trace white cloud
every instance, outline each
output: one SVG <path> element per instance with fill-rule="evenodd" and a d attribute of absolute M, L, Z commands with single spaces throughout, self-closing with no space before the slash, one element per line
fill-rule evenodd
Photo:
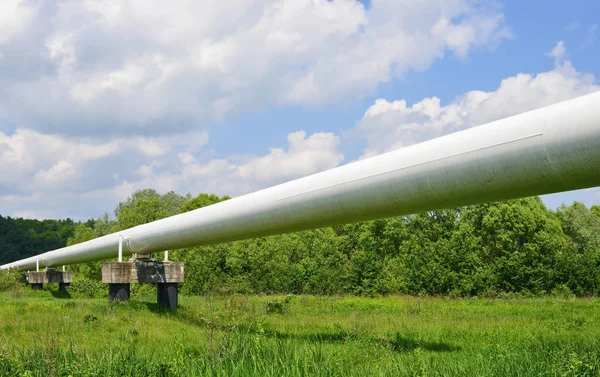
<path fill-rule="evenodd" d="M 127 178 L 137 168 L 135 164 L 151 159 L 165 157 L 173 150 L 197 151 L 200 146 L 208 142 L 208 135 L 204 132 L 190 133 L 167 137 L 135 137 L 100 141 L 93 139 L 72 139 L 57 135 L 48 135 L 27 129 L 17 129 L 12 135 L 0 134 L 0 195 L 8 193 L 32 194 L 38 192 L 46 192 L 66 190 L 82 193 L 90 190 L 113 185 L 121 179 Z M 158 162 L 152 166 L 161 166 Z"/>
<path fill-rule="evenodd" d="M 18 126 L 44 132 L 77 135 L 106 134 L 168 134 L 190 129 L 235 113 L 291 104 L 322 106 L 368 95 L 379 85 L 410 70 L 423 70 L 450 50 L 463 58 L 472 48 L 492 45 L 509 36 L 500 12 L 486 1 L 452 0 L 425 2 L 418 0 L 373 0 L 367 10 L 356 0 L 271 0 L 215 1 L 68 0 L 42 3 L 36 13 L 35 2 L 5 0 L 1 2 L 0 31 L 7 58 L 0 63 L 0 100 L 0 119 L 16 122 Z"/>
<path fill-rule="evenodd" d="M 566 56 L 566 48 L 564 42 L 565 41 L 559 41 L 551 51 L 547 53 L 547 56 L 553 57 L 554 59 L 555 68 L 560 66 L 563 61 L 565 60 Z"/>
<path fill-rule="evenodd" d="M 251 179 L 261 181 L 274 181 L 299 177 L 311 174 L 337 166 L 343 159 L 343 154 L 338 152 L 339 138 L 330 133 L 316 133 L 307 138 L 305 131 L 297 131 L 288 135 L 289 146 L 287 151 L 281 148 L 273 148 L 268 155 L 253 159 L 230 170 L 238 177 L 242 179 Z"/>
<path fill-rule="evenodd" d="M 9 41 L 29 26 L 31 21 L 37 10 L 36 5 L 31 2 L 22 0 L 2 0 L 0 3 L 0 46 Z"/>
<path fill-rule="evenodd" d="M 372 94 L 378 86 L 413 70 L 424 70 L 450 52 L 463 59 L 475 48 L 491 48 L 510 35 L 500 12 L 491 1 L 445 0 L 430 2 L 415 0 L 373 0 L 367 10 L 357 0 L 256 0 L 234 1 L 63 0 L 59 2 L 0 0 L 0 213 L 52 218 L 69 216 L 81 219 L 102 214 L 138 188 L 238 195 L 337 166 L 343 161 L 339 137 L 332 133 L 290 132 L 287 145 L 246 157 L 232 156 L 208 160 L 202 152 L 208 141 L 207 124 L 243 112 L 255 112 L 270 107 L 294 105 L 320 107 L 352 101 Z M 519 74 L 502 81 L 495 92 L 470 91 L 446 106 L 435 96 L 410 105 L 403 100 L 376 100 L 352 132 L 368 141 L 365 157 L 597 90 L 594 76 L 576 71 L 568 60 L 565 46 L 560 42 L 549 54 L 555 61 L 555 69 L 537 74 Z"/>
<path fill-rule="evenodd" d="M 47 219 L 71 218 L 84 221 L 92 217 L 97 217 L 106 212 L 110 213 L 118 201 L 118 197 L 108 190 L 101 190 L 82 194 L 69 191 L 57 192 L 40 192 L 33 194 L 27 194 L 0 196 L 0 206 L 3 216 L 22 217 L 26 218 Z"/>
<path fill-rule="evenodd" d="M 32 130 L 19 129 L 12 135 L 0 134 L 0 207 L 2 215 L 7 215 L 43 218 L 71 217 L 82 219 L 108 211 L 138 188 L 153 188 L 163 192 L 172 190 L 182 193 L 214 192 L 223 195 L 237 195 L 337 166 L 345 157 L 338 150 L 340 139 L 331 133 L 316 133 L 309 136 L 302 130 L 288 134 L 288 148 L 273 148 L 264 156 L 246 156 L 242 162 L 236 162 L 239 158 L 214 159 L 206 162 L 198 162 L 196 156 L 208 139 L 206 133 L 194 133 L 171 137 L 120 139 L 104 142 L 88 140 L 73 140 L 57 135 L 45 135 Z"/>
<path fill-rule="evenodd" d="M 0 212 L 50 217 L 99 215 L 139 187 L 195 193 L 205 191 L 235 195 L 337 166 L 343 160 L 338 137 L 330 133 L 305 134 L 302 130 L 288 135 L 288 147 L 275 147 L 261 155 L 207 160 L 202 148 L 208 143 L 208 133 L 203 131 L 209 123 L 244 112 L 256 112 L 271 107 L 294 105 L 319 107 L 353 101 L 371 94 L 380 85 L 411 70 L 423 70 L 449 52 L 463 58 L 474 48 L 489 48 L 509 35 L 501 13 L 491 1 L 442 0 L 431 3 L 414 0 L 373 0 L 367 10 L 358 0 L 248 0 L 244 1 L 140 0 L 0 0 Z"/>
<path fill-rule="evenodd" d="M 365 113 L 363 117 L 351 134 L 366 139 L 368 145 L 363 154 L 362 158 L 409 145 L 463 129 L 482 124 L 596 91 L 600 89 L 593 75 L 578 72 L 566 58 L 567 51 L 562 40 L 547 54 L 554 59 L 554 70 L 533 75 L 521 73 L 503 80 L 495 91 L 487 92 L 474 90 L 464 94 L 448 105 L 442 107 L 440 99 L 436 97 L 426 98 L 410 106 L 403 100 L 388 101 L 384 99 L 378 99 Z"/>
<path fill-rule="evenodd" d="M 308 136 L 303 130 L 289 133 L 286 148 L 274 147 L 262 155 L 236 156 L 207 160 L 202 150 L 209 140 L 207 132 L 178 133 L 168 136 L 144 136 L 95 138 L 45 134 L 31 129 L 20 128 L 11 134 L 0 133 L 0 207 L 5 214 L 52 218 L 69 216 L 79 219 L 98 215 L 112 208 L 136 189 L 153 188 L 162 192 L 173 190 L 182 193 L 214 192 L 223 195 L 239 195 L 338 166 L 345 159 L 340 150 L 340 138 L 332 133 L 315 133 Z M 375 154 L 570 98 L 600 89 L 593 76 L 578 72 L 566 58 L 567 54 L 564 44 L 560 41 L 548 54 L 554 61 L 554 69 L 537 74 L 519 74 L 503 80 L 495 92 L 470 91 L 444 107 L 437 97 L 426 98 L 410 106 L 403 100 L 389 101 L 380 98 L 365 113 L 353 133 L 366 139 L 368 146 L 364 156 Z"/>
<path fill-rule="evenodd" d="M 45 218 L 43 214 L 43 212 L 35 211 L 18 211 L 14 213 L 13 212 L 13 217 L 17 218 L 34 219 L 43 219 Z"/>
<path fill-rule="evenodd" d="M 179 153 L 178 156 L 180 160 L 183 164 L 189 164 L 196 161 L 194 157 L 190 153 L 186 152 L 181 152 L 183 153 Z"/>
<path fill-rule="evenodd" d="M 178 153 L 179 166 L 173 166 L 161 174 L 156 174 L 137 181 L 125 182 L 123 186 L 123 192 L 130 192 L 131 190 L 152 187 L 165 191 L 174 190 L 178 192 L 190 192 L 194 194 L 201 192 L 214 192 L 223 195 L 239 195 L 338 166 L 344 160 L 344 155 L 338 150 L 340 138 L 331 133 L 316 133 L 309 136 L 302 130 L 288 134 L 288 150 L 281 148 L 272 148 L 265 156 L 248 156 L 241 162 L 235 162 L 232 158 L 214 159 L 203 163 L 198 161 L 189 153 Z"/>

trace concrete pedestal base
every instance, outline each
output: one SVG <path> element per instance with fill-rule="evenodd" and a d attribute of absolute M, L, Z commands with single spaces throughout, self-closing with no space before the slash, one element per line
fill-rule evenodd
<path fill-rule="evenodd" d="M 32 271 L 28 273 L 27 277 L 27 281 L 30 283 L 33 290 L 42 290 L 43 284 L 52 283 L 59 283 L 59 290 L 64 290 L 72 281 L 73 276 L 72 272 L 68 271 L 59 271 L 53 268 L 49 268 L 45 271 Z"/>
<path fill-rule="evenodd" d="M 66 291 L 68 286 L 70 286 L 71 283 L 70 283 L 64 282 L 66 283 L 59 283 L 59 291 Z"/>
<path fill-rule="evenodd" d="M 178 283 L 157 283 L 157 302 L 159 306 L 169 309 L 173 309 L 177 308 L 178 304 Z"/>
<path fill-rule="evenodd" d="M 178 307 L 178 283 L 183 282 L 184 276 L 184 264 L 180 262 L 161 262 L 154 260 L 136 260 L 128 262 L 111 262 L 103 263 L 102 270 L 102 282 L 109 284 L 109 302 L 117 299 L 126 301 L 129 297 L 129 287 L 130 283 L 157 283 L 157 301 L 160 306 L 172 309 Z M 117 298 L 117 290 L 120 290 L 122 298 Z"/>
<path fill-rule="evenodd" d="M 118 301 L 125 301 L 129 300 L 130 294 L 130 283 L 114 283 L 109 285 L 109 302 Z"/>

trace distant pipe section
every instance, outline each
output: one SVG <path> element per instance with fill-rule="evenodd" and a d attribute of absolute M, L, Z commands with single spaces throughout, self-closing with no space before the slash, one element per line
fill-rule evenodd
<path fill-rule="evenodd" d="M 192 211 L 131 228 L 120 232 L 4 265 L 0 268 L 31 269 L 39 261 L 44 267 L 114 258 L 121 247 L 121 252 L 142 254 L 231 241 L 432 210 L 600 186 L 600 92 L 591 94 L 403 148 Z"/>

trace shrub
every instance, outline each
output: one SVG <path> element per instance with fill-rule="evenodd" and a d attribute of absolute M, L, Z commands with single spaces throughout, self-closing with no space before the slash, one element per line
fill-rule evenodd
<path fill-rule="evenodd" d="M 575 296 L 574 294 L 569 287 L 563 284 L 554 288 L 551 292 L 552 296 L 562 298 L 574 298 Z"/>
<path fill-rule="evenodd" d="M 83 277 L 75 280 L 70 286 L 69 289 L 72 293 L 81 295 L 86 298 L 99 298 L 107 295 L 107 285 L 96 280 Z"/>
<path fill-rule="evenodd" d="M 99 322 L 99 320 L 97 317 L 90 314 L 86 315 L 85 315 L 83 320 L 84 324 L 90 324 Z"/>
<path fill-rule="evenodd" d="M 151 297 L 156 296 L 156 284 L 150 283 L 139 283 L 137 284 L 131 284 L 130 288 L 131 298 L 136 298 Z"/>
<path fill-rule="evenodd" d="M 266 313 L 269 314 L 283 314 L 284 310 L 284 305 L 287 303 L 277 300 L 273 300 L 271 301 L 267 301 L 265 307 Z"/>
<path fill-rule="evenodd" d="M 0 291 L 7 291 L 18 287 L 21 276 L 17 270 L 0 270 Z"/>

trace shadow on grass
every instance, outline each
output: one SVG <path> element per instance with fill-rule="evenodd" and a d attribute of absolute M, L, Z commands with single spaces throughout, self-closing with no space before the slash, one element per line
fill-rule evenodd
<path fill-rule="evenodd" d="M 397 332 L 392 335 L 385 338 L 382 341 L 389 349 L 395 352 L 409 352 L 418 348 L 434 352 L 448 352 L 459 351 L 461 348 L 445 342 L 433 342 L 424 340 L 401 334 L 400 332 Z"/>
<path fill-rule="evenodd" d="M 410 352 L 419 348 L 427 351 L 436 352 L 451 352 L 460 351 L 460 347 L 444 342 L 439 342 L 429 341 L 409 335 L 404 335 L 399 332 L 394 333 L 383 338 L 371 336 L 362 336 L 348 331 L 342 330 L 323 331 L 308 333 L 294 333 L 282 332 L 271 328 L 264 324 L 251 323 L 249 324 L 223 325 L 213 325 L 216 330 L 227 332 L 235 332 L 241 335 L 258 335 L 275 339 L 295 340 L 307 342 L 335 344 L 358 340 L 369 340 L 382 345 L 394 352 Z M 208 319 L 191 313 L 185 310 L 170 310 L 160 307 L 154 303 L 146 303 L 149 310 L 157 314 L 197 327 L 206 328 L 210 328 L 210 324 Z"/>
<path fill-rule="evenodd" d="M 294 333 L 282 332 L 277 330 L 266 328 L 252 324 L 240 324 L 242 325 L 231 326 L 223 328 L 224 331 L 235 331 L 241 334 L 256 335 L 261 335 L 269 338 L 289 340 L 296 340 L 308 342 L 325 343 L 342 343 L 361 339 L 361 337 L 353 333 L 341 330 L 339 331 L 316 331 L 309 333 Z"/>
<path fill-rule="evenodd" d="M 70 299 L 72 298 L 70 293 L 66 290 L 63 291 L 59 290 L 50 290 L 51 293 L 54 298 L 65 299 Z"/>
<path fill-rule="evenodd" d="M 221 325 L 215 324 L 214 328 L 220 331 L 229 332 L 236 332 L 243 335 L 261 335 L 269 338 L 282 339 L 293 339 L 306 341 L 334 343 L 343 342 L 350 340 L 358 339 L 358 336 L 345 331 L 335 332 L 319 332 L 308 334 L 295 334 L 282 332 L 269 328 L 263 324 L 250 323 L 252 324 Z M 147 308 L 152 312 L 168 318 L 176 320 L 196 327 L 207 328 L 211 326 L 208 318 L 196 316 L 186 310 L 170 310 L 159 306 L 155 303 L 146 303 Z"/>
<path fill-rule="evenodd" d="M 176 309 L 169 309 L 158 305 L 157 303 L 153 302 L 143 302 L 143 303 L 150 312 L 161 315 L 167 315 L 170 317 L 174 318 L 178 317 L 179 311 Z"/>

